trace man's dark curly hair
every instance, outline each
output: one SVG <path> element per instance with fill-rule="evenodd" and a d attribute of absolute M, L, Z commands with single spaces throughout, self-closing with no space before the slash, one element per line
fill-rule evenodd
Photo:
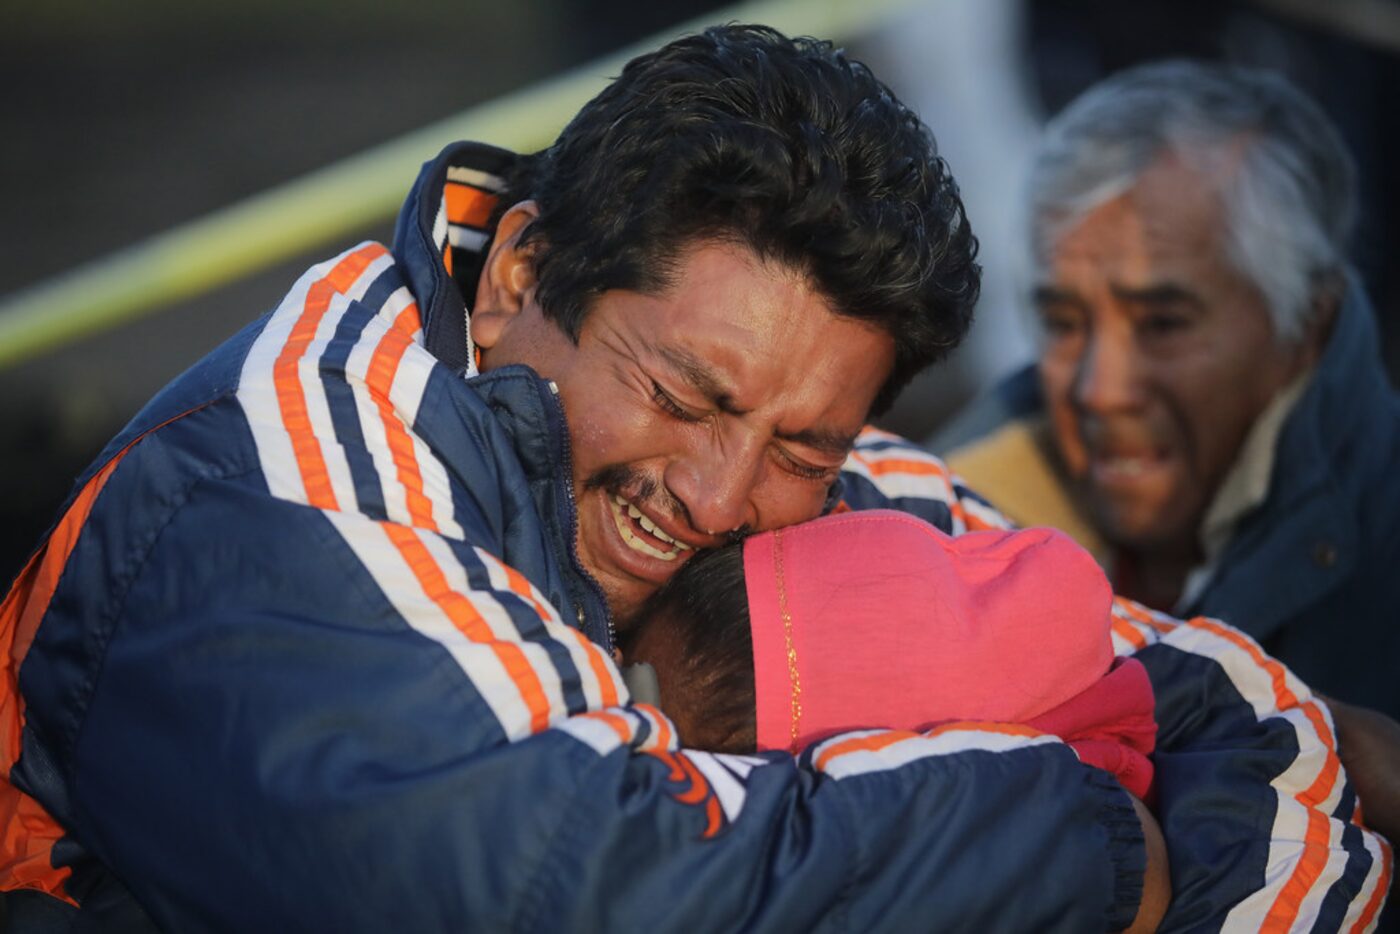
<path fill-rule="evenodd" d="M 544 313 L 576 340 L 594 298 L 612 288 L 659 294 L 671 283 L 681 249 L 701 239 L 730 240 L 804 274 L 839 314 L 872 322 L 895 338 L 897 362 L 874 403 L 874 413 L 884 412 L 911 377 L 955 347 L 966 333 L 980 285 L 977 249 L 957 188 L 925 125 L 864 67 L 824 40 L 787 38 L 769 27 L 728 24 L 682 39 L 628 62 L 620 77 L 581 110 L 550 148 L 522 159 L 500 202 L 501 210 L 527 199 L 536 201 L 541 212 L 523 233 L 521 244 L 532 244 L 539 300 Z"/>

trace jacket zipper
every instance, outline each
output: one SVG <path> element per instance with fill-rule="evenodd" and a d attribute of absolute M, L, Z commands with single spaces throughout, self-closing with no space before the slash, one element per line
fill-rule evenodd
<path fill-rule="evenodd" d="M 572 478 L 572 455 L 570 439 L 557 384 L 552 380 L 546 380 L 553 404 L 550 408 L 551 433 L 560 439 L 562 470 L 556 477 L 556 483 L 562 487 L 564 499 L 568 506 L 566 519 L 567 549 L 571 564 L 595 600 L 607 627 L 602 635 L 607 639 L 603 647 L 610 655 L 614 652 L 616 641 L 615 623 L 600 585 L 582 565 L 577 552 L 578 516 Z M 587 622 L 586 609 L 580 602 L 574 608 L 580 629 L 592 638 Z"/>

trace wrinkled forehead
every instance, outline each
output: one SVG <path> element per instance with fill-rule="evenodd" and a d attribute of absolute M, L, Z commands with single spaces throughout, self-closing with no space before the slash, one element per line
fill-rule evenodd
<path fill-rule="evenodd" d="M 1145 275 L 1197 274 L 1223 265 L 1231 268 L 1229 215 L 1219 185 L 1199 164 L 1166 152 L 1130 180 L 1126 187 L 1113 186 L 1111 195 L 1078 211 L 1051 211 L 1041 216 L 1029 268 L 1037 285 L 1053 278 L 1057 267 L 1070 263 L 1091 267 L 1106 275 L 1128 255 L 1137 257 Z M 1221 172 L 1234 172 L 1228 154 L 1218 153 L 1216 164 Z"/>
<path fill-rule="evenodd" d="M 1077 150 L 1039 159 L 1031 175 L 1028 224 L 1029 268 L 1038 271 L 1045 269 L 1060 243 L 1090 215 L 1108 203 L 1121 198 L 1133 203 L 1145 217 L 1159 217 L 1158 207 L 1170 203 L 1179 209 L 1171 216 L 1182 219 L 1191 208 L 1213 227 L 1223 223 L 1223 189 L 1238 175 L 1249 141 L 1239 133 L 1223 138 L 1194 138 L 1188 142 L 1160 139 L 1107 143 L 1093 151 Z"/>
<path fill-rule="evenodd" d="M 764 413 L 790 430 L 802 430 L 830 421 L 850 435 L 864 422 L 874 398 L 894 368 L 894 337 L 873 323 L 838 313 L 806 274 L 775 260 L 761 258 L 742 245 L 711 240 L 684 251 L 666 289 L 653 295 L 637 293 L 611 306 L 617 308 L 618 324 L 683 380 L 727 411 Z"/>

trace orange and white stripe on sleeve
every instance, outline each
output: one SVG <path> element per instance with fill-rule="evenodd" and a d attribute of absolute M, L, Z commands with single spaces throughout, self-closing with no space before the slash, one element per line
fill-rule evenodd
<path fill-rule="evenodd" d="M 1269 784 L 1277 799 L 1263 884 L 1230 911 L 1223 926 L 1228 930 L 1286 931 L 1312 929 L 1331 887 L 1344 873 L 1351 855 L 1341 839 L 1348 825 L 1334 817 L 1345 787 L 1330 713 L 1313 696 L 1308 687 L 1280 663 L 1267 656 L 1252 639 L 1233 628 L 1211 619 L 1195 618 L 1160 634 L 1160 642 L 1175 649 L 1215 660 L 1258 719 L 1281 718 L 1295 731 L 1299 751 L 1289 766 Z M 1363 911 L 1366 899 L 1359 897 L 1351 909 L 1356 915 Z M 1380 876 L 1382 860 L 1375 860 L 1369 875 Z M 1374 849 L 1378 837 L 1366 844 Z M 1369 878 L 1365 887 L 1375 888 Z"/>
<path fill-rule="evenodd" d="M 421 345 L 421 319 L 407 287 L 400 287 L 388 298 L 373 320 L 366 325 L 345 363 L 346 381 L 355 396 L 355 407 L 365 445 L 378 473 L 387 517 L 394 521 L 436 531 L 450 538 L 462 538 L 464 534 L 454 517 L 447 470 L 412 430 L 435 361 Z"/>
<path fill-rule="evenodd" d="M 893 434 L 867 426 L 861 433 L 842 469 L 867 479 L 885 498 L 925 500 L 944 504 L 951 515 L 952 534 L 976 530 L 1010 528 L 1010 522 L 996 510 L 972 496 L 965 496 L 948 468 L 940 458 Z"/>
<path fill-rule="evenodd" d="M 248 420 L 270 490 L 278 498 L 326 509 L 355 508 L 356 500 L 353 481 L 342 449 L 337 443 L 328 405 L 320 384 L 319 359 L 351 301 L 358 297 L 393 260 L 381 244 L 367 243 L 316 266 L 303 275 L 264 326 L 245 359 L 237 396 Z"/>
<path fill-rule="evenodd" d="M 975 721 L 958 721 L 940 725 L 926 732 L 870 730 L 845 733 L 815 745 L 810 751 L 811 761 L 817 770 L 837 779 L 896 769 L 922 759 L 974 751 L 1004 753 L 1036 746 L 1061 743 L 1058 738 L 1022 725 Z"/>

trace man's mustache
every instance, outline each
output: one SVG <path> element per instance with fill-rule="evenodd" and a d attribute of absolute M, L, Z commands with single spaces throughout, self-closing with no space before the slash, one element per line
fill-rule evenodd
<path fill-rule="evenodd" d="M 650 510 L 665 513 L 678 518 L 689 528 L 698 531 L 684 503 L 662 484 L 652 477 L 627 464 L 607 465 L 585 478 L 584 490 L 602 490 L 610 494 L 622 496 L 635 503 L 647 505 Z M 724 534 L 728 543 L 740 542 L 753 531 L 746 525 Z"/>
<path fill-rule="evenodd" d="M 599 489 L 613 495 L 618 495 L 638 504 L 645 504 L 654 511 L 662 511 L 672 516 L 681 517 L 690 525 L 688 512 L 682 501 L 653 478 L 628 464 L 617 464 L 603 467 L 586 478 L 584 482 L 585 491 Z"/>

